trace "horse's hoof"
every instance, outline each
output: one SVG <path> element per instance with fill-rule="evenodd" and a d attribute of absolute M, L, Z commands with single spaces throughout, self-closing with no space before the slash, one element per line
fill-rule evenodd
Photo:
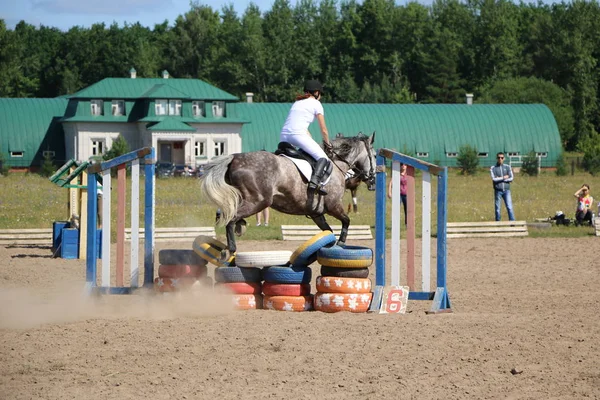
<path fill-rule="evenodd" d="M 341 247 L 345 246 L 346 243 L 338 240 L 336 243 L 337 246 L 341 246 Z"/>
<path fill-rule="evenodd" d="M 246 222 L 245 220 L 241 220 L 237 222 L 236 222 L 234 231 L 237 236 L 242 236 L 246 231 Z"/>

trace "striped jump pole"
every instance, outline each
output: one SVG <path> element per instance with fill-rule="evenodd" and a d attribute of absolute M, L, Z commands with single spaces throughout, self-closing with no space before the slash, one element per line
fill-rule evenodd
<path fill-rule="evenodd" d="M 109 294 L 129 294 L 139 287 L 139 259 L 140 177 L 140 162 L 144 165 L 145 182 L 144 205 L 144 287 L 152 287 L 154 275 L 155 189 L 155 148 L 146 147 L 88 167 L 88 201 L 87 206 L 88 214 L 87 237 L 86 290 Z M 124 287 L 125 233 L 126 197 L 126 170 L 129 163 L 131 167 L 131 202 L 130 286 Z M 111 286 L 111 169 L 117 170 L 117 190 L 116 271 L 115 286 Z M 97 194 L 98 189 L 96 175 L 102 175 L 103 190 L 102 203 L 101 284 L 97 285 L 97 264 L 96 255 L 98 251 L 97 224 L 97 211 L 98 207 Z"/>
<path fill-rule="evenodd" d="M 433 300 L 430 313 L 452 312 L 447 287 L 447 245 L 446 234 L 447 212 L 447 168 L 434 165 L 388 149 L 379 149 L 377 157 L 375 246 L 376 284 L 371 311 L 380 310 L 386 294 L 393 288 L 409 287 L 408 300 Z M 415 180 L 415 170 L 422 171 L 421 260 L 421 277 L 420 290 L 415 287 L 416 224 L 415 205 L 416 201 Z M 436 287 L 433 292 L 430 287 L 431 273 L 431 212 L 431 175 L 437 176 L 437 262 Z M 401 228 L 404 224 L 401 212 L 400 182 L 401 178 L 400 167 L 401 163 L 407 165 L 407 211 L 406 240 L 407 244 L 406 261 L 406 280 L 401 279 L 401 258 L 400 238 Z M 391 160 L 392 179 L 390 279 L 392 285 L 386 286 L 386 223 L 387 197 L 386 160 Z"/>

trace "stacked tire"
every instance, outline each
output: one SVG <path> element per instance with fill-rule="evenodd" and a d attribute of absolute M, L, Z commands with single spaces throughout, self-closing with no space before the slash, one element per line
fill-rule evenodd
<path fill-rule="evenodd" d="M 288 264 L 284 266 L 263 267 L 263 291 L 264 297 L 262 306 L 266 309 L 282 311 L 306 311 L 313 310 L 314 299 L 311 290 L 312 271 L 309 265 L 316 261 L 318 249 L 333 244 L 336 239 L 332 232 L 324 231 L 312 237 L 297 248 L 290 256 Z"/>
<path fill-rule="evenodd" d="M 316 278 L 316 292 L 314 300 L 314 306 L 316 310 L 324 312 L 334 312 L 347 311 L 355 313 L 367 312 L 372 299 L 371 282 L 369 278 L 369 269 L 373 261 L 373 254 L 372 249 L 360 246 L 335 246 L 320 248 L 317 255 L 317 260 L 321 267 L 321 275 Z"/>
<path fill-rule="evenodd" d="M 154 287 L 156 291 L 162 293 L 175 292 L 191 288 L 194 285 L 199 284 L 212 287 L 212 280 L 207 275 L 207 261 L 198 256 L 193 250 L 184 250 L 172 249 L 159 251 L 159 261 L 158 276 L 154 281 Z"/>

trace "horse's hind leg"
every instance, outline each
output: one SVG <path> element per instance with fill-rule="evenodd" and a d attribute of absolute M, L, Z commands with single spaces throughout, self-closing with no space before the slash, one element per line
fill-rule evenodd
<path fill-rule="evenodd" d="M 237 249 L 236 244 L 235 234 L 236 222 L 234 221 L 230 221 L 226 226 L 226 228 L 227 248 L 231 256 L 235 255 Z M 222 257 L 225 258 L 227 257 Z"/>
<path fill-rule="evenodd" d="M 357 188 L 351 190 L 351 194 L 353 206 L 353 210 L 355 214 L 356 213 L 358 212 L 357 201 Z"/>

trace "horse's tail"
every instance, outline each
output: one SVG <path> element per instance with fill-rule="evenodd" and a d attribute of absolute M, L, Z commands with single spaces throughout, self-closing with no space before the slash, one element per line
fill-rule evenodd
<path fill-rule="evenodd" d="M 217 221 L 220 226 L 225 225 L 235 218 L 239 204 L 241 200 L 241 194 L 238 189 L 228 184 L 225 180 L 225 176 L 227 172 L 229 165 L 233 159 L 233 155 L 221 157 L 205 166 L 205 172 L 201 179 L 201 187 L 202 191 L 209 201 L 218 207 L 221 211 L 221 216 Z"/>

